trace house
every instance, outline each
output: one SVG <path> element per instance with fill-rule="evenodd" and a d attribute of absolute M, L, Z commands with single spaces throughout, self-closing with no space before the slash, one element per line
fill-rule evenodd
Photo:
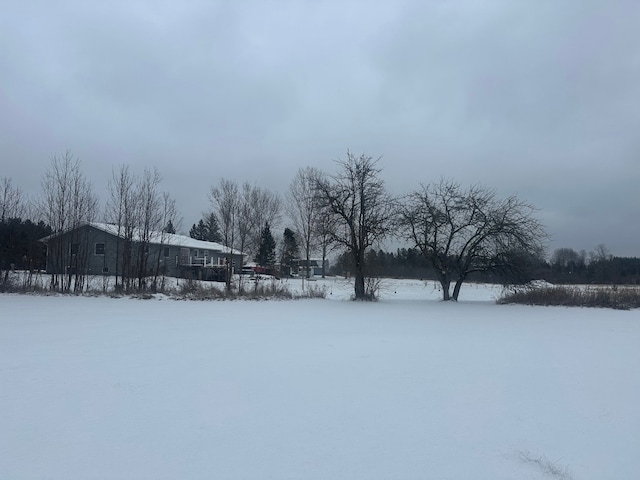
<path fill-rule="evenodd" d="M 294 264 L 297 264 L 297 275 L 305 277 L 305 273 L 307 278 L 312 278 L 315 276 L 322 276 L 323 272 L 322 264 L 322 260 L 318 259 L 309 259 L 309 266 L 307 267 L 307 259 L 297 259 L 299 260 L 294 260 Z"/>
<path fill-rule="evenodd" d="M 47 245 L 47 274 L 114 275 L 132 278 L 143 276 L 163 275 L 175 277 L 225 281 L 228 261 L 231 261 L 231 273 L 239 272 L 242 267 L 244 259 L 242 252 L 227 247 L 218 243 L 196 240 L 186 236 L 161 232 L 150 232 L 145 236 L 136 228 L 127 237 L 124 233 L 124 228 L 116 225 L 103 223 L 86 223 L 74 228 L 51 235 L 40 240 Z"/>

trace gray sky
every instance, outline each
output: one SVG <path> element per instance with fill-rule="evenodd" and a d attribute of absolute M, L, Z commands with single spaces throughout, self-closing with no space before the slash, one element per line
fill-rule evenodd
<path fill-rule="evenodd" d="M 61 1 L 4 0 L 0 5 L 0 176 L 9 177 L 28 194 L 39 194 L 41 176 L 53 156 L 69 151 L 82 161 L 85 173 L 103 197 L 113 167 L 126 162 L 137 172 L 156 165 L 164 178 L 162 186 L 176 199 L 187 229 L 209 208 L 208 191 L 222 177 L 258 183 L 283 194 L 298 167 L 314 166 L 330 171 L 347 150 L 379 157 L 388 188 L 398 195 L 443 177 L 495 187 L 501 195 L 516 194 L 535 205 L 552 238 L 550 250 L 560 246 L 590 250 L 602 242 L 616 255 L 640 256 L 640 3 L 636 0 L 544 0 L 266 1 Z"/>

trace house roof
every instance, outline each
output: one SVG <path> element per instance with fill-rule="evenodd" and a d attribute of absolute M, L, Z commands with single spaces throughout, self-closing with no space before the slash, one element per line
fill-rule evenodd
<path fill-rule="evenodd" d="M 187 236 L 154 231 L 149 234 L 149 243 L 156 244 L 214 251 L 224 253 L 231 253 L 235 255 L 244 255 L 241 251 L 230 248 L 220 243 L 197 240 Z M 118 226 L 113 224 L 106 223 L 90 222 L 80 226 L 87 225 L 110 234 L 117 237 L 123 238 L 123 234 L 118 235 Z M 136 229 L 133 236 L 133 242 L 140 242 L 140 230 Z M 40 240 L 46 242 L 50 239 L 57 237 L 62 233 L 58 232 Z M 69 229 L 63 233 L 68 233 Z"/>

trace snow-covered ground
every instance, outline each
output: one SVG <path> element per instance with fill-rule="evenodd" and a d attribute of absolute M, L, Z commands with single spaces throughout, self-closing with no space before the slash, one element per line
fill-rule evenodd
<path fill-rule="evenodd" d="M 442 303 L 432 283 L 387 280 L 378 303 L 350 303 L 351 284 L 341 281 L 308 282 L 328 291 L 327 300 L 275 301 L 177 301 L 159 297 L 147 300 L 54 296 L 0 295 L 0 479 L 492 479 L 640 479 L 640 312 L 494 305 L 498 287 L 466 285 L 458 303 Z"/>

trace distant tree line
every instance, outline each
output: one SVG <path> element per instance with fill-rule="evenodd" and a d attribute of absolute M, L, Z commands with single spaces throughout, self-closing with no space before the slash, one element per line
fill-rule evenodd
<path fill-rule="evenodd" d="M 560 248 L 554 251 L 549 260 L 540 257 L 533 265 L 530 275 L 531 279 L 545 280 L 550 283 L 561 285 L 588 284 L 623 285 L 640 285 L 640 257 L 618 257 L 608 254 L 602 256 L 604 246 L 600 245 L 593 251 L 588 253 L 586 251 L 578 252 L 569 248 Z M 372 249 L 367 251 L 365 257 L 367 261 L 369 275 L 377 277 L 422 279 L 429 280 L 438 280 L 438 275 L 434 268 L 417 249 L 398 248 L 395 253 Z M 343 252 L 336 257 L 329 271 L 333 275 L 353 276 L 354 271 L 348 252 Z M 499 283 L 503 281 L 502 276 L 489 272 L 478 272 L 471 275 L 469 280 L 478 282 Z"/>
<path fill-rule="evenodd" d="M 43 222 L 34 223 L 29 220 L 23 220 L 19 218 L 7 218 L 0 221 L 0 291 L 4 290 L 7 284 L 9 271 L 18 270 L 33 273 L 44 270 L 46 266 L 46 247 L 38 240 L 51 234 L 51 228 Z"/>
<path fill-rule="evenodd" d="M 367 266 L 367 275 L 375 277 L 402 278 L 417 279 L 436 279 L 435 271 L 431 264 L 423 257 L 417 249 L 413 248 L 399 248 L 394 252 L 386 252 L 381 249 L 370 249 L 365 254 L 365 259 Z M 354 272 L 352 263 L 348 252 L 343 252 L 333 261 L 329 271 L 333 275 L 352 276 Z"/>
<path fill-rule="evenodd" d="M 600 243 L 592 252 L 576 251 L 570 248 L 560 248 L 555 250 L 546 264 L 543 278 L 555 284 L 640 284 L 640 258 L 630 257 L 617 257 L 610 254 L 606 246 Z"/>
<path fill-rule="evenodd" d="M 38 272 L 46 267 L 46 251 L 43 244 L 38 240 L 52 233 L 51 227 L 42 221 L 34 222 L 26 218 L 32 214 L 28 207 L 28 203 L 21 189 L 13 185 L 11 179 L 5 177 L 0 180 L 0 291 L 4 291 L 7 285 L 9 272 L 13 270 L 21 270 L 29 272 Z"/>

